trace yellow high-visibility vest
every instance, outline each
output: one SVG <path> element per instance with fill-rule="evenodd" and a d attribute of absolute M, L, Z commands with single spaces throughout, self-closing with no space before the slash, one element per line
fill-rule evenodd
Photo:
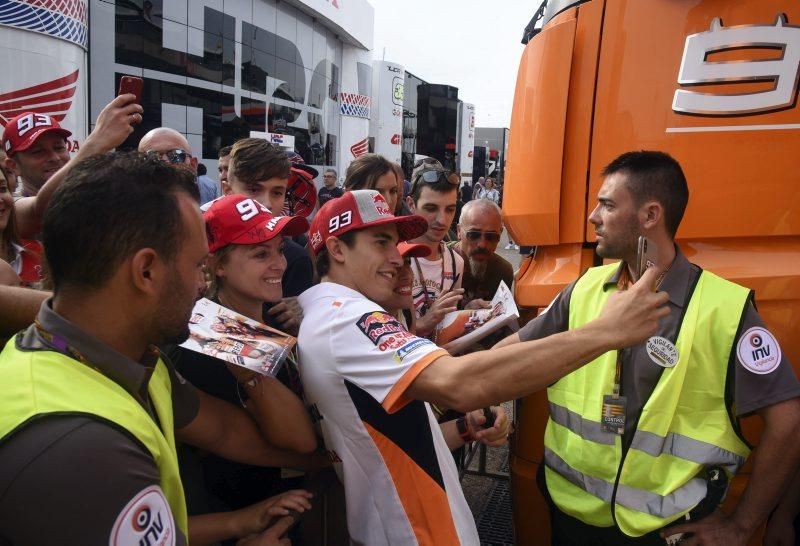
<path fill-rule="evenodd" d="M 94 369 L 58 352 L 46 350 L 21 350 L 16 347 L 16 337 L 8 341 L 0 356 L 0 384 L 4 393 L 0 400 L 0 443 L 7 441 L 15 431 L 36 419 L 50 414 L 69 415 L 82 415 L 113 423 L 125 430 L 147 448 L 158 468 L 161 488 L 166 498 L 177 526 L 188 540 L 188 518 L 184 494 L 179 472 L 175 445 L 170 376 L 165 364 L 159 359 L 148 385 L 148 392 L 162 428 L 158 426 L 144 408 L 124 388 Z"/>
<path fill-rule="evenodd" d="M 601 527 L 616 525 L 626 535 L 637 537 L 659 529 L 684 516 L 706 496 L 705 467 L 720 466 L 732 477 L 749 456 L 749 447 L 737 432 L 725 400 L 725 391 L 730 355 L 742 315 L 749 298 L 749 290 L 704 271 L 700 275 L 684 314 L 675 345 L 678 352 L 678 364 L 665 369 L 641 412 L 628 450 L 623 457 L 622 439 L 619 435 L 604 431 L 601 425 L 603 397 L 612 393 L 616 367 L 617 351 L 608 352 L 548 387 L 550 415 L 545 434 L 545 470 L 547 487 L 554 502 L 560 510 L 590 525 Z M 615 287 L 604 290 L 604 285 L 617 269 L 618 263 L 590 269 L 576 282 L 571 297 L 569 311 L 569 329 L 576 329 L 597 317 Z"/>

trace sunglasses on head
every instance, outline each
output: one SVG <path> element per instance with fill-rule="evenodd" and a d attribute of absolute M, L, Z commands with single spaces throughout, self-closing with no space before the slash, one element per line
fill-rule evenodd
<path fill-rule="evenodd" d="M 466 236 L 468 240 L 472 241 L 476 241 L 483 237 L 486 241 L 491 242 L 497 242 L 500 240 L 501 234 L 496 232 L 487 232 L 475 230 L 471 230 L 466 232 Z"/>
<path fill-rule="evenodd" d="M 186 159 L 191 157 L 191 154 L 181 148 L 161 152 L 153 150 L 147 152 L 147 156 L 156 157 L 161 160 L 165 160 L 171 164 L 181 164 L 185 163 Z"/>
<path fill-rule="evenodd" d="M 427 169 L 418 174 L 411 188 L 410 194 L 414 195 L 417 187 L 420 182 L 423 182 L 427 184 L 433 184 L 443 179 L 448 183 L 454 186 L 458 186 L 458 179 L 451 172 L 438 169 Z"/>

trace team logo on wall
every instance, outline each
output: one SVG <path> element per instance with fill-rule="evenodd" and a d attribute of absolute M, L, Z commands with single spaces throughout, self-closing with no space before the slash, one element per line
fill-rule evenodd
<path fill-rule="evenodd" d="M 368 138 L 366 138 L 354 144 L 349 148 L 354 158 L 356 158 L 367 153 L 369 148 Z"/>
<path fill-rule="evenodd" d="M 342 92 L 339 97 L 340 99 L 340 114 L 347 116 L 370 119 L 370 112 L 371 100 L 369 96 L 363 95 L 356 93 L 348 93 Z"/>
<path fill-rule="evenodd" d="M 12 117 L 27 111 L 48 115 L 60 122 L 65 118 L 71 106 L 76 91 L 79 74 L 79 69 L 63 77 L 0 95 L 0 125 L 5 126 Z"/>
<path fill-rule="evenodd" d="M 0 0 L 0 24 L 40 33 L 72 42 L 86 49 L 88 45 L 87 20 L 87 8 L 85 0 Z"/>

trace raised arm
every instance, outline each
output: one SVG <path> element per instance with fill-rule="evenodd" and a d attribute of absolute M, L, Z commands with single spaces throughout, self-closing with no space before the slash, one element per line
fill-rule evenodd
<path fill-rule="evenodd" d="M 14 204 L 19 233 L 21 238 L 33 238 L 40 232 L 43 215 L 53 195 L 74 165 L 85 158 L 110 151 L 122 144 L 133 131 L 133 126 L 141 122 L 143 110 L 140 105 L 134 102 L 135 96 L 131 94 L 125 94 L 117 97 L 104 108 L 98 117 L 94 131 L 89 135 L 76 155 L 64 166 L 50 177 L 35 196 L 21 198 Z"/>

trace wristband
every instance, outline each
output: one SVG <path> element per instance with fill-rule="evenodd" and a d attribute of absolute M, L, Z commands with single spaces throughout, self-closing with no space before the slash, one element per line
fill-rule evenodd
<path fill-rule="evenodd" d="M 466 420 L 466 416 L 461 416 L 456 421 L 456 426 L 459 434 L 462 439 L 465 443 L 469 443 L 475 440 L 474 436 Z"/>

